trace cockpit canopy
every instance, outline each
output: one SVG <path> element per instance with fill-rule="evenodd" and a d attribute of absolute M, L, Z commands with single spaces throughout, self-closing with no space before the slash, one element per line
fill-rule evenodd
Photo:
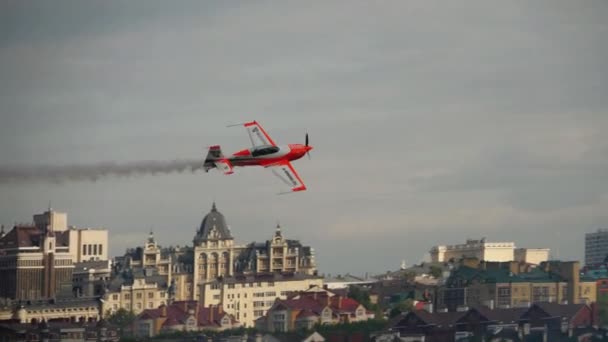
<path fill-rule="evenodd" d="M 255 156 L 259 156 L 266 155 L 278 152 L 279 151 L 279 147 L 270 145 L 262 145 L 264 146 L 259 146 L 251 149 L 251 155 L 255 157 Z"/>

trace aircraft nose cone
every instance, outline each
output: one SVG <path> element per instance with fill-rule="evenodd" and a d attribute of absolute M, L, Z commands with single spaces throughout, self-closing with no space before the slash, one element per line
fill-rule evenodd
<path fill-rule="evenodd" d="M 307 152 L 313 149 L 313 147 L 311 146 L 305 146 L 305 151 Z"/>

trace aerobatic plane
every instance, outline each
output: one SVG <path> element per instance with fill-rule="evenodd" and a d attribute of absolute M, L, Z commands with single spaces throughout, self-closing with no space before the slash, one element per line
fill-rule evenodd
<path fill-rule="evenodd" d="M 307 153 L 310 159 L 309 151 L 313 149 L 308 143 L 308 133 L 305 137 L 305 144 L 299 144 L 277 145 L 262 127 L 256 120 L 242 124 L 228 126 L 230 127 L 243 125 L 247 131 L 252 144 L 251 148 L 240 150 L 229 156 L 224 156 L 219 145 L 210 146 L 204 164 L 204 168 L 207 173 L 212 168 L 217 168 L 225 174 L 230 174 L 234 173 L 234 167 L 253 166 L 261 166 L 269 169 L 286 184 L 292 189 L 283 193 L 287 193 L 307 190 L 304 183 L 292 165 L 291 161 L 302 158 Z"/>

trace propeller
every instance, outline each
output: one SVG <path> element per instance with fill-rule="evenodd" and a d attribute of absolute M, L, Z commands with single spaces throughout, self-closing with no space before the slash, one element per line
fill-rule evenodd
<path fill-rule="evenodd" d="M 309 138 L 308 133 L 306 133 L 305 138 L 305 146 L 308 147 L 309 143 Z M 311 157 L 309 151 L 307 151 L 307 155 L 310 161 Z"/>

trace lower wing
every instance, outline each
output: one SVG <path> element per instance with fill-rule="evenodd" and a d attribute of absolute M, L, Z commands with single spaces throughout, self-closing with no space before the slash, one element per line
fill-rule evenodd
<path fill-rule="evenodd" d="M 284 161 L 267 166 L 272 171 L 274 175 L 281 179 L 281 180 L 292 189 L 289 191 L 279 193 L 281 194 L 307 190 L 304 184 L 302 180 L 295 170 L 292 165 L 289 161 Z"/>

